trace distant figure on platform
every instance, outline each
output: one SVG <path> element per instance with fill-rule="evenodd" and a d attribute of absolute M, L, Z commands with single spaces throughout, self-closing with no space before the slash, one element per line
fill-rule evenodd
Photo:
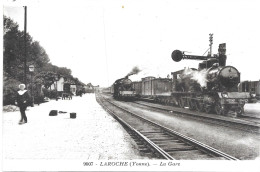
<path fill-rule="evenodd" d="M 28 105 L 29 105 L 30 99 L 29 93 L 28 93 L 26 89 L 25 91 L 25 86 L 24 84 L 20 84 L 19 87 L 20 90 L 17 93 L 15 104 L 18 105 L 19 109 L 20 108 L 21 117 L 21 121 L 20 119 L 19 124 L 27 123 L 27 117 L 25 113 L 25 111 Z"/>
<path fill-rule="evenodd" d="M 82 97 L 82 90 L 80 90 L 79 93 L 80 97 Z"/>

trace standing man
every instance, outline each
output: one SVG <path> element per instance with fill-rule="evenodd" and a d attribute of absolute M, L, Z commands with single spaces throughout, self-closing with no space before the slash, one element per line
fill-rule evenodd
<path fill-rule="evenodd" d="M 18 105 L 19 109 L 20 108 L 21 117 L 21 121 L 20 119 L 19 124 L 27 123 L 27 117 L 25 113 L 25 111 L 27 107 L 28 106 L 30 101 L 30 97 L 27 91 L 26 89 L 25 91 L 25 86 L 24 84 L 20 84 L 19 87 L 20 90 L 17 93 L 16 100 L 15 104 Z"/>

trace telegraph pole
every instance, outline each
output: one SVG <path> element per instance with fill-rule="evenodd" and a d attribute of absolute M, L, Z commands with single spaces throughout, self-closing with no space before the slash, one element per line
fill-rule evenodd
<path fill-rule="evenodd" d="M 210 33 L 209 35 L 209 39 L 210 45 L 209 43 L 210 49 L 210 54 L 209 52 L 211 58 L 212 56 L 212 51 L 213 37 L 213 33 Z"/>
<path fill-rule="evenodd" d="M 26 32 L 27 26 L 27 6 L 24 6 L 25 13 L 24 14 L 24 83 L 27 88 L 27 79 L 26 75 L 27 69 L 27 56 L 26 58 L 27 54 L 26 39 L 26 34 L 27 30 Z"/>

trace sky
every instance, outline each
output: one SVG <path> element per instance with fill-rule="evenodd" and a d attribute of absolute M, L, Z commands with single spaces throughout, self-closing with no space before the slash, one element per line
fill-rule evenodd
<path fill-rule="evenodd" d="M 129 73 L 133 67 L 138 66 L 142 71 L 138 74 L 130 77 L 134 82 L 146 76 L 165 77 L 172 72 L 188 67 L 197 68 L 199 61 L 189 60 L 183 60 L 177 63 L 170 58 L 173 50 L 178 49 L 192 55 L 203 55 L 209 47 L 209 33 L 213 33 L 213 54 L 217 54 L 218 44 L 227 43 L 227 64 L 236 67 L 241 73 L 241 80 L 260 80 L 259 64 L 260 58 L 258 53 L 260 33 L 259 17 L 260 13 L 258 0 L 185 0 L 120 0 L 116 1 L 82 0 L 67 1 L 55 0 L 42 0 L 12 1 L 4 1 L 3 13 L 19 24 L 19 29 L 24 30 L 24 5 L 27 5 L 27 30 L 34 40 L 39 42 L 49 56 L 51 63 L 60 67 L 71 68 L 73 76 L 79 78 L 82 82 L 105 87 L 112 85 L 115 80 L 123 77 Z"/>

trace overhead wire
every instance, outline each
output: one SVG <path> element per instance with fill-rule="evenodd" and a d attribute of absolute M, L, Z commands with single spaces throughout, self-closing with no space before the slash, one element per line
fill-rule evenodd
<path fill-rule="evenodd" d="M 107 83 L 108 81 L 107 86 L 109 86 L 109 72 L 108 67 L 107 52 L 106 37 L 105 26 L 104 11 L 104 7 L 103 10 L 103 21 L 104 35 L 104 41 L 105 51 L 106 63 L 107 77 Z"/>

